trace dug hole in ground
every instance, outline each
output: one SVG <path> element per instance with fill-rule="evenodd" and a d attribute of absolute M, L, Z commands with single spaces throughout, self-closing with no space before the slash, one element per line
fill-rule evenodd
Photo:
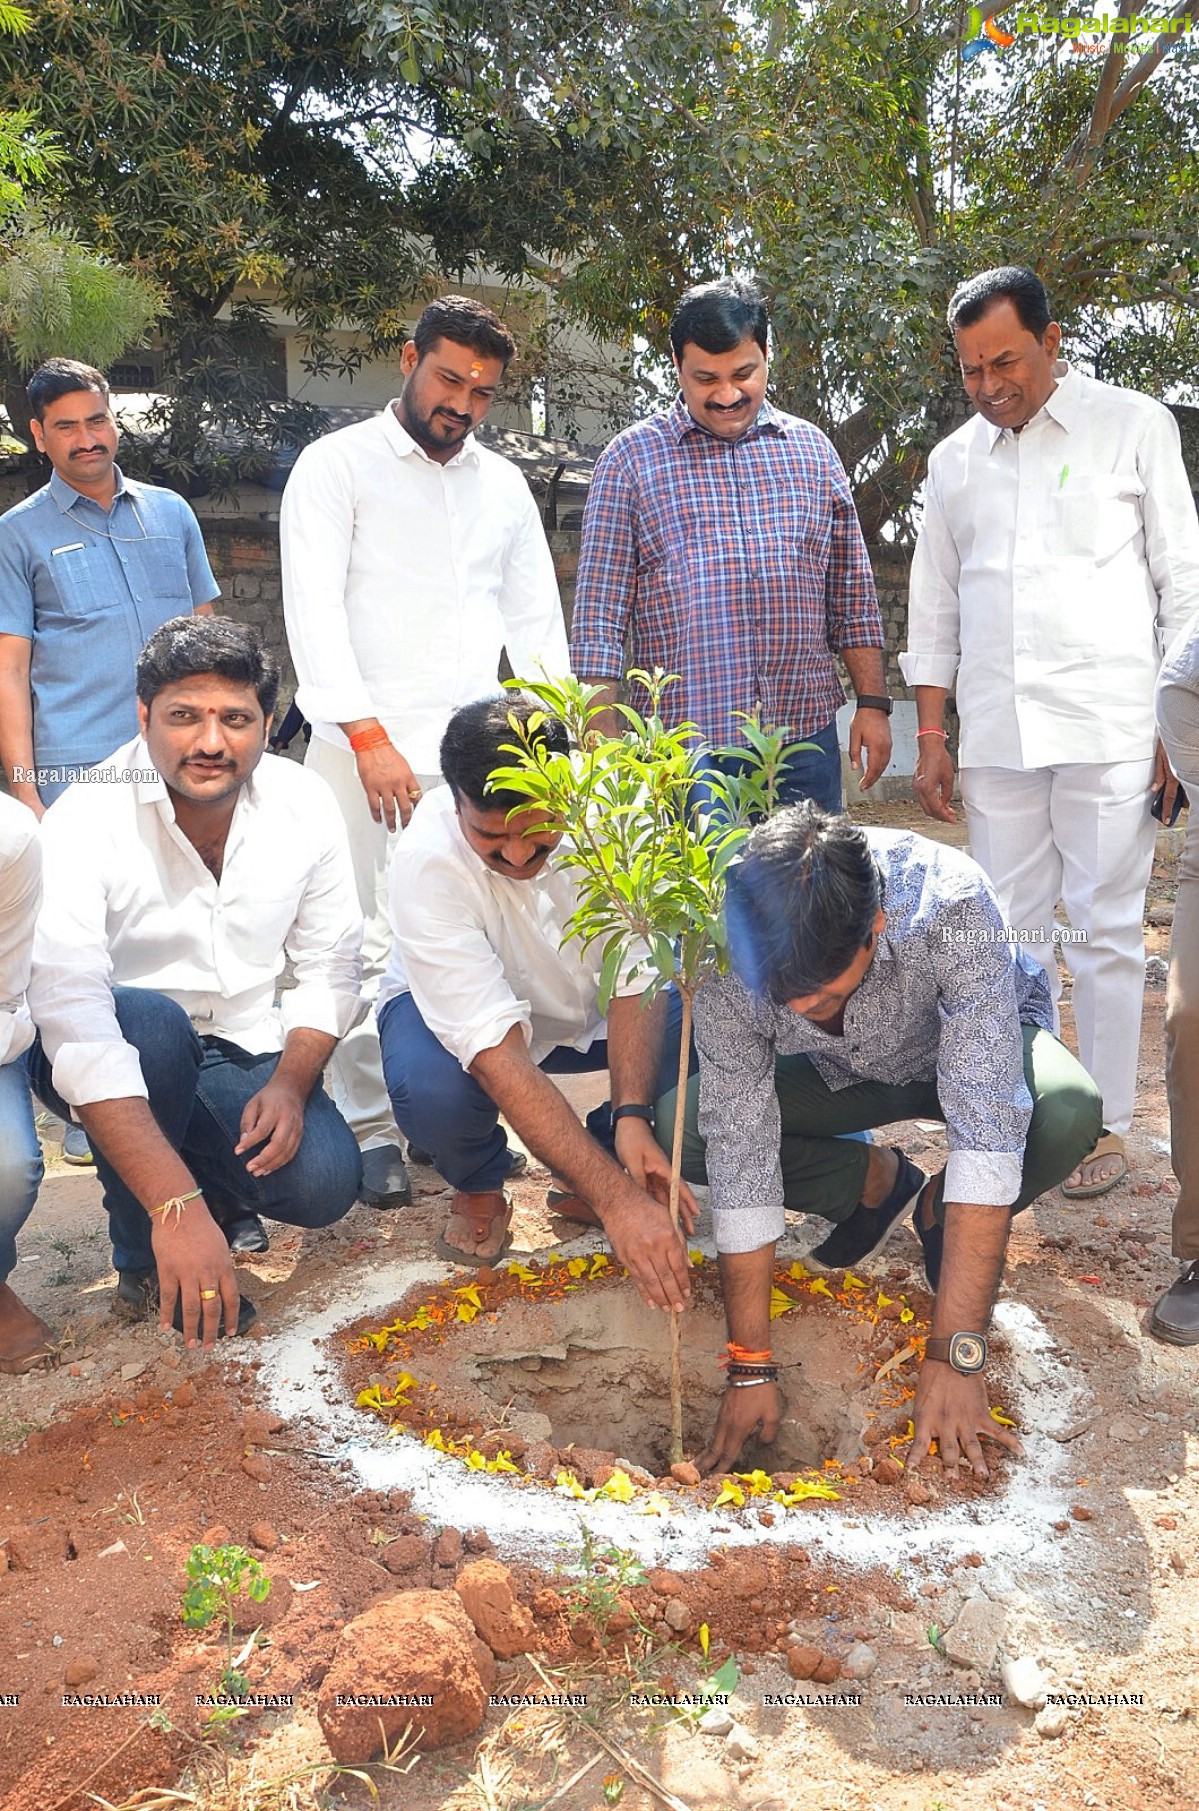
<path fill-rule="evenodd" d="M 388 1810 L 675 1805 L 724 1811 L 934 1811 L 1178 1807 L 1199 1803 L 1197 1354 L 1148 1339 L 1146 1309 L 1173 1277 L 1159 964 L 1151 964 L 1129 1178 L 1093 1204 L 1048 1196 L 1016 1220 L 999 1311 L 992 1399 L 1022 1433 L 1024 1459 L 998 1457 L 987 1485 L 905 1475 L 902 1460 L 916 1355 L 929 1308 L 917 1242 L 908 1229 L 854 1279 L 806 1275 L 802 1255 L 823 1229 L 794 1220 L 775 1277 L 790 1305 L 773 1323 L 789 1407 L 778 1445 L 745 1454 L 739 1481 L 679 1485 L 665 1464 L 665 1330 L 589 1239 L 545 1209 L 546 1173 L 533 1167 L 515 1186 L 515 1269 L 477 1280 L 429 1259 L 449 1198 L 438 1177 L 418 1168 L 414 1208 L 388 1216 L 361 1209 L 321 1236 L 272 1227 L 272 1251 L 243 1266 L 259 1329 L 217 1359 L 184 1352 L 177 1337 L 115 1320 L 97 1183 L 55 1162 L 20 1247 L 14 1286 L 63 1336 L 54 1371 L 0 1382 L 0 1802 L 6 1811 L 80 1811 L 87 1804 L 256 1808 L 371 1802 L 364 1771 Z M 218 1624 L 188 1629 L 181 1612 L 188 1557 L 199 1543 L 245 1548 L 272 1582 L 264 1603 L 234 1598 L 232 1644 L 250 1699 L 211 1721 L 229 1649 Z M 713 1264 L 697 1265 L 685 1336 L 689 1451 L 703 1442 L 717 1401 L 723 1330 Z M 1151 954 L 1165 955 L 1178 839 L 1163 836 L 1148 917 Z M 888 1134 L 927 1169 L 942 1160 L 942 1129 L 921 1123 Z"/>

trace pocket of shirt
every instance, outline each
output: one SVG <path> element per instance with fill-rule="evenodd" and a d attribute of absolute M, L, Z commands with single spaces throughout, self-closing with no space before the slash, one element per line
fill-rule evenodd
<path fill-rule="evenodd" d="M 57 593 L 62 614 L 67 617 L 84 618 L 118 607 L 122 601 L 116 592 L 110 560 L 102 547 L 92 544 L 80 546 L 67 546 L 62 552 L 52 553 L 48 562 L 50 574 Z"/>
<path fill-rule="evenodd" d="M 1141 502 L 1145 486 L 1135 474 L 1068 477 L 1052 495 L 1049 528 L 1051 553 L 1073 558 L 1086 558 L 1099 566 L 1112 558 L 1133 539 L 1142 526 Z"/>

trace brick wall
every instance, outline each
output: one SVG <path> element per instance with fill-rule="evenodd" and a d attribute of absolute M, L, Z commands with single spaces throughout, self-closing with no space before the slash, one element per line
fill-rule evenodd
<path fill-rule="evenodd" d="M 223 595 L 223 608 L 235 617 L 255 623 L 280 661 L 284 675 L 282 697 L 286 703 L 295 691 L 295 680 L 283 627 L 278 539 L 277 498 L 271 498 L 272 508 L 245 508 L 235 517 L 226 506 L 207 508 L 203 499 L 196 505 L 209 557 Z M 907 697 L 896 657 L 906 643 L 908 559 L 885 548 L 874 555 L 874 566 L 886 639 L 888 684 L 893 696 Z M 572 615 L 580 540 L 578 528 L 557 528 L 547 533 L 561 592 L 568 633 Z"/>

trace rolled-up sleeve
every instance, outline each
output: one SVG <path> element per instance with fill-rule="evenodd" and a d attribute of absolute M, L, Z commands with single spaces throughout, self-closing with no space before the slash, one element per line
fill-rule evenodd
<path fill-rule="evenodd" d="M 52 1070 L 55 1089 L 72 1107 L 104 1100 L 149 1096 L 137 1050 L 122 1037 L 112 993 L 112 966 L 107 945 L 107 887 L 104 849 L 89 834 L 88 787 L 72 787 L 42 819 L 44 898 L 35 933 L 28 1001 Z"/>
<path fill-rule="evenodd" d="M 584 679 L 623 677 L 625 642 L 637 589 L 637 543 L 635 495 L 615 450 L 610 449 L 598 460 L 589 489 L 585 508 L 571 632 L 571 651 L 575 672 Z"/>
<path fill-rule="evenodd" d="M 1023 1042 L 1012 962 L 999 907 L 992 893 L 978 891 L 947 906 L 930 939 L 938 989 L 941 1032 L 937 1065 L 937 1089 L 945 1120 L 949 1152 L 945 1181 L 946 1201 L 1009 1207 L 1019 1194 L 1026 1137 L 1033 1106 L 1024 1075 Z"/>
<path fill-rule="evenodd" d="M 942 504 L 938 465 L 934 456 L 925 487 L 923 518 L 913 558 L 909 591 L 908 649 L 898 657 L 905 680 L 911 686 L 927 685 L 947 689 L 953 686 L 960 659 L 960 607 L 959 603 L 960 557 Z"/>
<path fill-rule="evenodd" d="M 706 1143 L 706 1165 L 717 1250 L 732 1254 L 754 1251 L 782 1236 L 785 1224 L 783 1182 L 780 1163 L 781 1115 L 774 1083 L 775 1042 L 755 1023 L 755 1003 L 734 977 L 723 977 L 703 985 L 696 998 L 694 1012 L 695 1041 L 700 1060 L 699 1130 Z"/>
<path fill-rule="evenodd" d="M 285 945 L 294 972 L 295 986 L 282 994 L 280 1011 L 284 1033 L 299 1028 L 313 1029 L 341 1039 L 366 1017 L 370 1005 L 361 995 L 363 923 L 355 883 L 347 833 L 334 799 L 322 784 L 319 808 L 310 809 L 305 821 L 305 833 L 320 836 L 320 851 L 296 911 L 295 919 Z"/>
<path fill-rule="evenodd" d="M 481 1052 L 498 1046 L 513 1025 L 520 1025 L 527 1044 L 531 1042 L 531 1004 L 514 993 L 481 921 L 474 916 L 452 871 L 435 860 L 408 861 L 402 838 L 392 865 L 389 886 L 391 920 L 406 983 L 427 1026 L 466 1071 Z"/>
<path fill-rule="evenodd" d="M 352 722 L 377 714 L 351 644 L 345 596 L 354 530 L 353 473 L 348 459 L 334 443 L 318 441 L 300 454 L 284 492 L 280 520 L 283 601 L 287 638 L 298 679 L 296 701 L 309 721 Z"/>

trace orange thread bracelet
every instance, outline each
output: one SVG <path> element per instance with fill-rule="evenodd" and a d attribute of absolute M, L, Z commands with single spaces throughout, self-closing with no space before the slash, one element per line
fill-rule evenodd
<path fill-rule="evenodd" d="M 768 1350 L 764 1352 L 755 1352 L 729 1341 L 726 1348 L 727 1356 L 721 1360 L 722 1365 L 735 1364 L 769 1364 L 772 1360 L 772 1353 Z"/>
<path fill-rule="evenodd" d="M 930 728 L 921 729 L 916 732 L 917 739 L 922 736 L 933 734 L 940 736 L 944 739 L 947 739 L 948 734 L 944 729 Z"/>
<path fill-rule="evenodd" d="M 391 739 L 385 728 L 377 723 L 374 727 L 350 734 L 349 743 L 352 751 L 358 753 L 390 743 Z"/>

